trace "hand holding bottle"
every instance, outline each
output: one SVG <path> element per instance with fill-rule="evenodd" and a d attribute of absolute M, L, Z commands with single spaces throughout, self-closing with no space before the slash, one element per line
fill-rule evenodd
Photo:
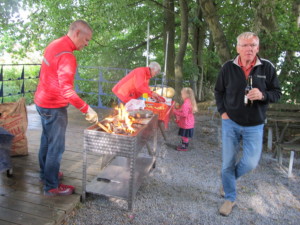
<path fill-rule="evenodd" d="M 257 100 L 261 100 L 263 99 L 263 95 L 261 91 L 257 88 L 254 88 L 250 90 L 247 95 L 247 98 L 252 101 Z"/>

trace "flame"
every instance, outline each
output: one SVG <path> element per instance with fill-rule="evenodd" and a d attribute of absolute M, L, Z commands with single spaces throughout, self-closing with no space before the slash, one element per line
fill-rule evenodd
<path fill-rule="evenodd" d="M 130 133 L 134 133 L 135 131 L 136 130 L 132 127 L 132 123 L 133 123 L 129 116 L 129 114 L 126 109 L 124 105 L 122 104 L 120 104 L 120 106 L 118 110 L 118 120 L 120 121 L 124 121 L 127 127 L 127 130 L 126 127 L 122 129 L 126 129 L 124 130 Z"/>
<path fill-rule="evenodd" d="M 117 119 L 116 123 L 113 124 L 118 126 L 117 127 L 122 129 L 126 132 L 130 133 L 134 133 L 135 131 L 135 130 L 132 126 L 134 119 L 134 118 L 130 116 L 125 107 L 123 104 L 121 104 L 114 109 L 118 112 Z M 109 123 L 111 123 L 115 121 L 115 117 L 110 116 L 104 119 Z M 110 125 L 108 124 L 106 124 L 107 129 L 111 131 L 112 131 Z"/>

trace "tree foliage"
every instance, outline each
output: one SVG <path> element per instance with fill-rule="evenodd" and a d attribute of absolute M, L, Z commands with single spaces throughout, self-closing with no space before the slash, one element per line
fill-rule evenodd
<path fill-rule="evenodd" d="M 69 24 L 76 19 L 83 19 L 89 22 L 94 31 L 90 45 L 81 52 L 76 53 L 80 65 L 94 66 L 133 68 L 139 66 L 145 66 L 146 62 L 147 24 L 150 23 L 150 51 L 151 59 L 158 61 L 164 67 L 166 32 L 172 30 L 171 44 L 168 48 L 172 56 L 167 63 L 168 78 L 192 87 L 196 92 L 198 100 L 205 100 L 211 95 L 215 80 L 221 65 L 225 61 L 236 55 L 236 36 L 245 31 L 254 31 L 260 36 L 260 56 L 273 62 L 277 69 L 285 94 L 284 101 L 299 102 L 300 94 L 298 88 L 300 84 L 299 74 L 300 68 L 299 62 L 300 30 L 297 23 L 299 19 L 299 0 L 226 0 L 222 1 L 192 0 L 116 0 L 112 1 L 96 0 L 12 0 L 1 3 L 0 16 L 0 56 L 5 52 L 13 53 L 21 59 L 25 57 L 29 51 L 38 50 L 41 54 L 46 45 L 54 39 L 66 34 Z M 182 65 L 182 78 L 176 78 L 175 64 Z M 187 32 L 187 41 L 184 53 L 182 58 L 182 39 Z M 186 18 L 185 11 L 187 15 L 187 28 L 182 26 L 182 18 Z M 29 13 L 27 19 L 21 14 L 23 12 Z M 186 2 L 186 9 L 182 9 L 182 2 Z M 182 83 L 177 79 L 182 79 L 189 82 Z"/>

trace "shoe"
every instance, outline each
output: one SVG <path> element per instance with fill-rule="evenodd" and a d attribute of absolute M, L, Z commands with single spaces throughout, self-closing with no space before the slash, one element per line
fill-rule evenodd
<path fill-rule="evenodd" d="M 58 186 L 60 187 L 53 189 L 48 190 L 50 191 L 44 191 L 44 195 L 48 197 L 61 196 L 71 195 L 74 192 L 70 189 L 72 188 L 67 188 L 62 186 Z"/>
<path fill-rule="evenodd" d="M 220 196 L 224 198 L 225 196 L 225 194 L 224 189 L 222 184 L 219 190 Z"/>
<path fill-rule="evenodd" d="M 59 187 L 64 188 L 70 188 L 72 191 L 73 194 L 75 191 L 75 187 L 71 185 L 59 184 Z"/>
<path fill-rule="evenodd" d="M 223 216 L 229 216 L 232 211 L 233 208 L 235 204 L 235 202 L 232 202 L 228 200 L 226 200 L 221 207 L 220 206 L 219 213 Z"/>
<path fill-rule="evenodd" d="M 188 151 L 188 147 L 187 149 L 188 145 L 188 143 L 182 142 L 182 144 L 178 145 L 176 149 L 178 151 Z"/>

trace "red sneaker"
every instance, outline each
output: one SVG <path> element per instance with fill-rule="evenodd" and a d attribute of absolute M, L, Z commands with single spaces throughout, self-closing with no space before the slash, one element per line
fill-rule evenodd
<path fill-rule="evenodd" d="M 73 194 L 75 191 L 75 187 L 71 185 L 59 184 L 59 187 L 63 188 L 67 189 L 65 188 L 70 188 L 72 191 Z"/>
<path fill-rule="evenodd" d="M 71 195 L 73 192 L 74 191 L 70 189 L 72 188 L 68 188 L 60 186 L 59 187 L 54 189 L 50 189 L 49 191 L 44 191 L 44 195 L 48 197 L 58 196 L 62 196 Z"/>
<path fill-rule="evenodd" d="M 176 149 L 178 151 L 188 151 L 187 144 L 188 143 L 181 143 L 183 144 L 178 145 Z"/>
<path fill-rule="evenodd" d="M 176 150 L 179 151 L 188 151 L 188 149 L 180 146 L 181 147 L 178 146 Z"/>

